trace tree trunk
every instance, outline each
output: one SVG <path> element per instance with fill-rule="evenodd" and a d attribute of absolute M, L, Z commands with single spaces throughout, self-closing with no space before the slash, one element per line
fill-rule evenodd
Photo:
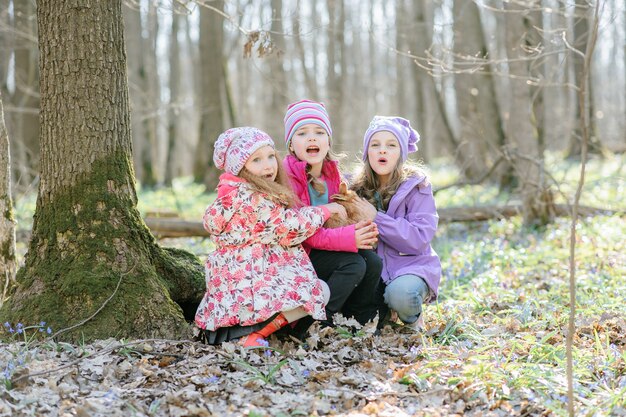
<path fill-rule="evenodd" d="M 160 157 L 163 140 L 163 132 L 161 108 L 161 90 L 158 70 L 157 47 L 157 39 L 159 30 L 157 6 L 153 1 L 149 1 L 146 19 L 145 31 L 148 38 L 142 38 L 143 65 L 142 70 L 143 92 L 142 96 L 144 100 L 143 107 L 148 114 L 143 119 L 145 137 L 144 144 L 140 157 L 143 175 L 140 180 L 143 187 L 154 187 L 162 180 Z"/>
<path fill-rule="evenodd" d="M 269 120 L 266 121 L 267 131 L 273 139 L 279 143 L 284 134 L 284 126 L 282 122 L 288 101 L 286 94 L 290 91 L 283 63 L 285 47 L 284 36 L 284 31 L 282 17 L 282 0 L 271 0 L 272 17 L 271 30 L 273 43 L 276 51 L 266 58 L 269 62 L 270 73 L 269 76 L 269 85 L 271 89 L 271 99 L 269 111 Z"/>
<path fill-rule="evenodd" d="M 9 146 L 8 136 L 4 121 L 4 117 L 2 101 L 2 94 L 0 94 L 0 307 L 2 306 L 8 293 L 15 286 L 15 276 L 17 268 L 16 255 L 15 221 L 13 215 L 13 209 L 11 193 L 11 172 Z"/>
<path fill-rule="evenodd" d="M 414 81 L 413 93 L 415 102 L 414 112 L 411 117 L 411 120 L 415 125 L 420 133 L 426 137 L 430 133 L 427 129 L 427 125 L 424 108 L 425 100 L 425 91 L 424 87 L 427 82 L 426 78 L 430 76 L 427 71 L 418 66 L 414 61 L 410 69 L 412 77 Z M 428 43 L 432 39 L 428 35 L 428 31 L 425 12 L 420 2 L 414 2 L 411 11 L 415 28 L 412 32 L 416 35 L 408 39 L 407 43 L 415 45 L 415 49 L 411 48 L 416 56 L 420 57 L 424 56 Z M 421 145 L 420 147 L 423 154 L 427 154 L 429 149 L 428 145 Z"/>
<path fill-rule="evenodd" d="M 418 98 L 417 109 L 418 115 L 416 119 L 422 123 L 421 132 L 424 137 L 431 139 L 421 144 L 422 153 L 427 158 L 436 154 L 435 143 L 441 143 L 454 155 L 457 165 L 462 167 L 468 164 L 463 154 L 458 152 L 458 141 L 454 134 L 445 108 L 445 104 L 442 95 L 437 89 L 434 76 L 427 70 L 414 63 L 414 71 L 416 94 Z M 433 24 L 433 17 L 428 2 L 424 1 L 414 2 L 414 13 L 417 29 L 414 35 L 415 55 L 423 58 L 432 43 L 432 34 L 429 30 Z"/>
<path fill-rule="evenodd" d="M 307 65 L 305 46 L 303 45 L 302 36 L 300 32 L 300 12 L 301 8 L 300 5 L 303 0 L 298 0 L 294 12 L 293 10 L 292 24 L 295 47 L 302 70 L 306 91 L 305 96 L 314 100 L 319 100 L 316 83 L 314 76 Z M 313 61 L 316 59 L 313 56 Z"/>
<path fill-rule="evenodd" d="M 326 4 L 329 18 L 327 36 L 327 43 L 326 54 L 328 63 L 327 70 L 326 82 L 328 102 L 326 104 L 332 121 L 333 131 L 332 145 L 334 149 L 340 149 L 343 145 L 343 119 L 341 115 L 343 98 L 342 89 L 343 74 L 340 71 L 345 68 L 345 64 L 342 68 L 342 56 L 343 51 L 340 49 L 344 43 L 343 19 L 344 11 L 344 7 L 343 0 L 327 0 Z M 339 65 L 340 70 L 336 70 Z"/>
<path fill-rule="evenodd" d="M 137 201 L 131 159 L 131 138 L 121 0 L 75 4 L 50 0 L 39 0 L 37 10 L 39 33 L 41 88 L 41 175 L 31 241 L 24 267 L 18 272 L 16 288 L 0 311 L 0 321 L 31 323 L 46 321 L 56 330 L 67 329 L 60 337 L 71 341 L 103 338 L 186 337 L 190 334 L 181 308 L 178 304 L 198 302 L 204 290 L 203 268 L 194 256 L 181 251 L 165 250 L 159 247 L 143 222 L 136 207 Z"/>
<path fill-rule="evenodd" d="M 31 183 L 38 171 L 39 163 L 39 117 L 37 112 L 39 108 L 38 86 L 39 82 L 38 66 L 37 65 L 38 53 L 35 41 L 37 34 L 35 15 L 35 3 L 28 1 L 14 1 L 15 43 L 14 47 L 15 69 L 15 91 L 10 99 L 12 106 L 20 111 L 12 115 L 12 136 L 16 145 L 14 152 L 18 157 L 13 163 L 15 171 L 19 173 L 20 183 L 27 185 Z"/>
<path fill-rule="evenodd" d="M 407 118 L 410 117 L 408 113 L 409 105 L 408 87 L 410 81 L 407 72 L 407 59 L 403 54 L 410 49 L 407 40 L 409 14 L 404 0 L 398 0 L 396 4 L 395 25 L 395 33 L 396 31 L 395 41 L 397 52 L 395 55 L 395 63 L 396 67 L 395 76 L 398 81 L 396 84 L 396 95 L 394 103 L 390 107 L 395 109 L 392 114 L 397 114 Z M 413 121 L 413 125 L 417 126 L 417 121 Z"/>
<path fill-rule="evenodd" d="M 164 179 L 165 185 L 171 187 L 173 179 L 176 175 L 175 168 L 175 150 L 177 147 L 177 131 L 178 121 L 181 116 L 181 89 L 180 81 L 181 77 L 180 64 L 180 49 L 178 39 L 179 30 L 180 14 L 174 9 L 172 13 L 172 18 L 170 38 L 169 61 L 169 84 L 170 96 L 168 112 L 168 134 L 166 154 L 165 178 Z"/>
<path fill-rule="evenodd" d="M 573 64 L 575 86 L 581 86 L 584 82 L 588 87 L 588 92 L 585 96 L 584 110 L 583 111 L 577 103 L 574 107 L 575 109 L 575 120 L 589 120 L 589 152 L 603 154 L 602 145 L 597 135 L 593 104 L 593 98 L 591 68 L 588 68 L 587 73 L 584 73 L 584 58 L 577 53 L 569 52 L 570 58 Z M 584 55 L 586 51 L 589 36 L 591 15 L 593 8 L 587 1 L 580 0 L 576 0 L 575 12 L 573 17 L 574 21 L 573 40 L 570 44 Z M 582 150 L 582 133 L 579 123 L 576 123 L 567 152 L 567 158 L 579 158 Z"/>
<path fill-rule="evenodd" d="M 204 183 L 207 191 L 211 192 L 216 188 L 220 172 L 214 165 L 212 157 L 216 138 L 223 132 L 224 108 L 223 98 L 224 82 L 222 66 L 223 62 L 223 17 L 214 11 L 204 7 L 200 7 L 200 62 L 201 94 L 199 99 L 201 104 L 201 112 L 200 133 L 194 169 L 194 177 L 196 181 Z M 224 0 L 218 0 L 211 3 L 212 7 L 223 10 L 224 6 Z"/>
<path fill-rule="evenodd" d="M 458 117 L 460 118 L 460 132 L 458 153 L 464 155 L 466 165 L 462 167 L 462 172 L 467 179 L 474 180 L 489 170 L 496 161 L 500 146 L 504 141 L 504 134 L 499 113 L 490 67 L 486 67 L 479 61 L 488 58 L 487 49 L 478 7 L 474 2 L 454 2 L 453 8 L 454 18 L 454 52 L 459 55 L 456 60 L 462 62 L 455 75 L 455 87 Z"/>
<path fill-rule="evenodd" d="M 530 73 L 529 62 L 522 59 L 527 57 L 523 46 L 527 34 L 524 20 L 528 18 L 528 12 L 512 4 L 506 4 L 506 39 L 509 62 L 510 88 L 511 105 L 506 134 L 515 175 L 518 181 L 523 208 L 523 220 L 525 225 L 545 224 L 553 220 L 554 212 L 552 196 L 546 184 L 543 156 L 533 121 L 531 92 L 526 80 Z"/>
<path fill-rule="evenodd" d="M 13 44 L 13 34 L 6 30 L 0 30 L 0 92 L 6 99 L 7 95 L 7 78 L 9 71 L 10 59 L 14 49 Z M 0 21 L 4 23 L 8 27 L 12 27 L 14 24 L 13 20 L 14 16 L 9 11 L 10 0 L 0 0 Z"/>
<path fill-rule="evenodd" d="M 123 9 L 125 30 L 125 43 L 127 54 L 129 58 L 127 66 L 131 115 L 131 127 L 132 137 L 133 159 L 135 170 L 135 175 L 140 182 L 143 182 L 144 174 L 142 159 L 146 145 L 146 135 L 143 120 L 145 116 L 146 110 L 144 106 L 143 89 L 143 78 L 144 66 L 142 49 L 142 31 L 141 14 L 139 9 L 134 7 L 129 6 L 128 2 L 124 2 L 125 5 Z"/>

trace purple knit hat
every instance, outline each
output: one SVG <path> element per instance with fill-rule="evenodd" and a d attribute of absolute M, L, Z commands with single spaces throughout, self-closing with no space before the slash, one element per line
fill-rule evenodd
<path fill-rule="evenodd" d="M 289 143 L 297 129 L 306 124 L 315 124 L 325 129 L 330 138 L 332 135 L 332 130 L 328 114 L 323 103 L 307 100 L 303 100 L 290 104 L 287 109 L 284 119 L 285 131 L 285 141 L 288 148 Z"/>
<path fill-rule="evenodd" d="M 367 150 L 372 136 L 379 131 L 389 131 L 396 137 L 400 145 L 401 151 L 401 158 L 404 162 L 410 153 L 417 151 L 417 144 L 420 139 L 419 133 L 411 127 L 410 122 L 406 119 L 398 117 L 374 116 L 364 136 L 363 149 L 363 160 L 365 161 L 367 157 Z"/>
<path fill-rule="evenodd" d="M 213 159 L 216 167 L 234 175 L 238 175 L 250 156 L 257 150 L 262 147 L 268 145 L 274 148 L 275 144 L 268 134 L 254 127 L 237 127 L 229 129 L 220 135 L 215 144 Z"/>

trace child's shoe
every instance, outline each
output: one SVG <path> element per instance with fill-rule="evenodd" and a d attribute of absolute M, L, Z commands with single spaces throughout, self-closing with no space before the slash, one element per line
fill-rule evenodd
<path fill-rule="evenodd" d="M 251 333 L 246 337 L 241 339 L 240 344 L 245 347 L 255 347 L 262 346 L 267 347 L 269 344 L 266 338 L 271 334 L 275 332 L 288 324 L 288 322 L 282 312 L 274 317 L 266 326 L 261 329 Z"/>
<path fill-rule="evenodd" d="M 420 316 L 415 322 L 411 323 L 404 323 L 404 326 L 417 332 L 421 332 L 424 328 L 424 324 L 423 315 L 420 315 Z"/>

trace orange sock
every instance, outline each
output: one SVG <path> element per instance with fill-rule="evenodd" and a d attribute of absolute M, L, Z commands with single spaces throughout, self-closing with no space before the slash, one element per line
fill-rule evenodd
<path fill-rule="evenodd" d="M 283 313 L 279 313 L 274 319 L 261 329 L 253 332 L 243 339 L 242 340 L 242 345 L 245 347 L 259 346 L 263 346 L 267 343 L 265 339 L 270 335 L 281 328 L 288 324 L 288 322 Z"/>

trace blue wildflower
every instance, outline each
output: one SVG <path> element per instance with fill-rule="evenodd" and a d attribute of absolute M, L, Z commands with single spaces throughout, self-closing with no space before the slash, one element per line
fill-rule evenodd
<path fill-rule="evenodd" d="M 46 329 L 47 334 L 51 334 L 52 333 L 52 329 L 49 327 L 47 327 L 47 331 Z"/>
<path fill-rule="evenodd" d="M 204 382 L 208 384 L 214 384 L 218 382 L 219 381 L 219 377 L 214 375 L 213 376 L 206 378 L 204 378 Z"/>
<path fill-rule="evenodd" d="M 302 376 L 306 378 L 308 378 L 310 374 L 310 371 L 305 369 L 305 370 L 302 371 Z"/>
<path fill-rule="evenodd" d="M 262 338 L 259 338 L 256 340 L 258 344 L 259 343 L 260 346 L 268 347 L 269 346 L 269 342 L 266 340 Z"/>

